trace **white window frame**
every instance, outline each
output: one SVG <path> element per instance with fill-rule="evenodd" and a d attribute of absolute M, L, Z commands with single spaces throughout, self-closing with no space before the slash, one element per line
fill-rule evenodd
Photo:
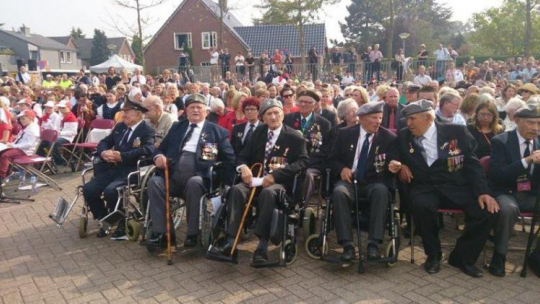
<path fill-rule="evenodd" d="M 217 47 L 218 43 L 217 42 L 218 37 L 217 32 L 211 31 L 213 32 L 202 32 L 201 35 L 202 50 L 207 50 L 212 48 Z M 207 39 L 208 41 L 208 45 L 205 46 L 205 43 Z M 206 38 L 207 36 L 208 38 L 208 39 Z M 213 45 L 212 43 L 213 41 Z"/>
<path fill-rule="evenodd" d="M 66 63 L 65 58 L 64 52 L 62 51 L 60 51 L 60 63 Z"/>
<path fill-rule="evenodd" d="M 72 63 L 71 52 L 66 52 L 66 62 L 68 63 Z"/>
<path fill-rule="evenodd" d="M 192 33 L 190 32 L 175 32 L 174 34 L 173 32 L 174 49 L 177 50 L 184 50 L 184 48 L 179 48 L 178 46 L 177 35 L 187 35 L 188 37 L 188 41 L 187 39 L 188 45 L 188 46 L 191 50 L 192 46 Z"/>

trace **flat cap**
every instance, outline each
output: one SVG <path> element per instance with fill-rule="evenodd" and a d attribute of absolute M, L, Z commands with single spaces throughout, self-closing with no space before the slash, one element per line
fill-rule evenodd
<path fill-rule="evenodd" d="M 136 101 L 132 101 L 128 99 L 124 102 L 122 107 L 121 110 L 127 110 L 131 109 L 133 110 L 140 111 L 143 113 L 144 113 L 148 112 L 148 108 L 145 106 L 140 102 Z"/>
<path fill-rule="evenodd" d="M 406 117 L 415 114 L 429 111 L 434 109 L 434 105 L 431 101 L 424 99 L 423 99 L 410 103 L 402 109 L 402 115 Z"/>
<path fill-rule="evenodd" d="M 518 92 L 523 91 L 528 91 L 532 93 L 533 94 L 539 94 L 540 90 L 534 84 L 530 83 L 526 83 L 518 89 Z"/>
<path fill-rule="evenodd" d="M 283 106 L 281 102 L 275 99 L 265 99 L 261 104 L 259 112 L 260 117 L 261 116 L 269 109 L 273 107 L 277 107 L 281 109 L 283 109 Z"/>
<path fill-rule="evenodd" d="M 540 118 L 540 106 L 538 105 L 532 104 L 528 104 L 516 110 L 514 117 L 519 118 Z"/>
<path fill-rule="evenodd" d="M 411 93 L 413 92 L 417 92 L 423 87 L 417 84 L 412 84 L 407 87 L 407 92 Z"/>
<path fill-rule="evenodd" d="M 298 99 L 303 96 L 307 96 L 312 98 L 317 102 L 321 101 L 320 100 L 320 96 L 317 93 L 317 92 L 311 89 L 307 89 L 302 91 L 297 94 L 297 99 Z"/>
<path fill-rule="evenodd" d="M 187 98 L 185 102 L 185 107 L 187 108 L 189 105 L 197 103 L 205 105 L 207 105 L 207 102 L 205 98 L 202 94 L 190 94 Z"/>
<path fill-rule="evenodd" d="M 383 109 L 385 102 L 381 101 L 379 102 L 370 102 L 366 103 L 361 106 L 360 107 L 357 112 L 357 115 L 360 116 L 377 113 L 383 113 Z"/>

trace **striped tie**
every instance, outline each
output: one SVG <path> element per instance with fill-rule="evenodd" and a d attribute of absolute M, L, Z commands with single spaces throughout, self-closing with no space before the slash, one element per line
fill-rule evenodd
<path fill-rule="evenodd" d="M 268 137 L 267 142 L 265 148 L 265 155 L 264 162 L 265 171 L 267 172 L 266 166 L 268 161 L 268 159 L 272 149 L 272 139 L 274 134 L 273 131 L 269 131 L 268 133 Z"/>

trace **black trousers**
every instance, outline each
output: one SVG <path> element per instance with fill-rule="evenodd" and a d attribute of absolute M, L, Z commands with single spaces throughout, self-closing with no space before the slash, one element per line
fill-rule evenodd
<path fill-rule="evenodd" d="M 455 205 L 436 191 L 432 191 L 411 196 L 411 204 L 409 209 L 413 217 L 416 230 L 422 238 L 425 254 L 429 256 L 437 254 L 441 252 L 441 246 L 439 236 L 438 216 L 437 209 L 442 208 L 459 208 L 464 210 L 465 218 L 465 228 L 463 233 L 458 239 L 452 255 L 466 265 L 472 265 L 476 262 L 498 217 L 498 214 L 491 214 L 485 209 L 481 209 L 477 201 L 466 202 L 462 205 Z"/>
<path fill-rule="evenodd" d="M 126 178 L 122 176 L 117 168 L 112 168 L 102 171 L 89 182 L 84 185 L 83 190 L 83 195 L 95 219 L 101 219 L 114 210 L 118 199 L 118 192 L 116 188 L 125 184 Z M 101 197 L 102 192 L 105 202 Z"/>

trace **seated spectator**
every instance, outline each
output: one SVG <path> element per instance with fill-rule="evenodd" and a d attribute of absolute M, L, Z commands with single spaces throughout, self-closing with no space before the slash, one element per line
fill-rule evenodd
<path fill-rule="evenodd" d="M 144 115 L 146 121 L 155 131 L 155 143 L 157 148 L 167 134 L 172 125 L 178 119 L 173 114 L 167 113 L 163 110 L 164 104 L 160 97 L 152 95 L 144 100 L 143 104 L 148 110 Z"/>
<path fill-rule="evenodd" d="M 42 118 L 41 122 L 41 126 L 43 129 L 47 129 L 59 131 L 61 127 L 62 118 L 61 115 L 55 112 L 56 105 L 54 101 L 49 101 L 44 105 L 45 109 L 45 113 Z"/>
<path fill-rule="evenodd" d="M 207 117 L 206 119 L 209 121 L 214 123 L 220 125 L 225 123 L 225 117 L 226 115 L 229 111 L 226 109 L 224 104 L 222 100 L 218 98 L 215 98 L 210 106 L 210 112 Z"/>
<path fill-rule="evenodd" d="M 36 113 L 32 109 L 32 101 L 28 99 L 21 99 L 21 100 L 17 102 L 17 105 L 18 113 L 21 113 L 27 110 L 33 111 L 36 114 Z M 34 117 L 36 123 L 39 123 L 39 121 L 36 115 Z"/>
<path fill-rule="evenodd" d="M 232 99 L 232 106 L 233 110 L 226 114 L 224 120 L 220 126 L 226 129 L 231 133 L 234 126 L 235 125 L 243 123 L 247 121 L 246 117 L 242 109 L 242 103 L 245 98 L 247 98 L 247 94 L 237 92 Z"/>
<path fill-rule="evenodd" d="M 112 90 L 111 90 L 107 92 L 106 97 L 107 102 L 97 108 L 97 116 L 103 119 L 105 119 L 114 120 L 117 113 L 119 112 L 122 105 L 121 103 L 117 101 L 116 95 L 114 91 Z"/>
<path fill-rule="evenodd" d="M 499 122 L 499 118 L 497 109 L 494 100 L 482 101 L 479 105 L 478 105 L 472 118 L 472 122 L 468 124 L 469 131 L 473 136 L 477 143 L 476 155 L 479 159 L 485 156 L 489 156 L 491 152 L 491 141 L 493 137 L 503 132 L 504 128 Z"/>
<path fill-rule="evenodd" d="M 464 118 L 458 113 L 461 105 L 462 100 L 459 94 L 453 93 L 447 93 L 442 95 L 439 102 L 439 107 L 436 111 L 436 115 L 444 121 L 450 123 L 457 124 L 465 126 L 466 122 Z"/>
<path fill-rule="evenodd" d="M 428 85 L 432 80 L 430 76 L 426 74 L 425 75 L 426 70 L 425 66 L 421 65 L 418 69 L 418 74 L 414 79 L 414 83 L 418 84 L 422 86 Z"/>
<path fill-rule="evenodd" d="M 515 130 L 516 126 L 514 119 L 514 115 L 517 110 L 522 107 L 526 106 L 526 103 L 522 100 L 520 98 L 514 97 L 509 100 L 504 108 L 504 110 L 506 113 L 506 117 L 504 121 L 503 122 L 505 126 L 505 131 L 511 131 Z"/>
<path fill-rule="evenodd" d="M 12 115 L 9 110 L 9 99 L 3 96 L 0 96 L 0 108 L 1 106 L 0 113 L 0 143 L 6 144 L 12 141 L 12 133 L 13 129 L 12 124 Z"/>
<path fill-rule="evenodd" d="M 479 98 L 478 94 L 470 94 L 464 98 L 461 104 L 460 109 L 461 114 L 466 121 L 468 122 L 473 116 L 477 107 L 480 102 L 480 98 Z"/>
<path fill-rule="evenodd" d="M 91 121 L 92 121 L 96 118 L 97 105 L 93 103 L 88 98 L 87 93 L 80 89 L 77 89 L 74 94 L 74 98 L 76 99 L 76 103 L 71 110 L 75 117 L 84 120 L 84 129 L 87 130 L 89 129 Z M 67 104 L 61 103 L 66 107 L 67 107 Z M 62 112 L 61 108 L 59 112 Z M 58 106 L 60 109 L 60 104 Z"/>
<path fill-rule="evenodd" d="M 35 148 L 40 138 L 40 127 L 35 121 L 35 113 L 30 110 L 25 110 L 17 116 L 23 128 L 13 143 L 7 143 L 7 149 L 0 152 L 0 186 L 3 179 L 7 176 L 10 160 L 19 156 L 32 156 L 35 152 Z"/>

